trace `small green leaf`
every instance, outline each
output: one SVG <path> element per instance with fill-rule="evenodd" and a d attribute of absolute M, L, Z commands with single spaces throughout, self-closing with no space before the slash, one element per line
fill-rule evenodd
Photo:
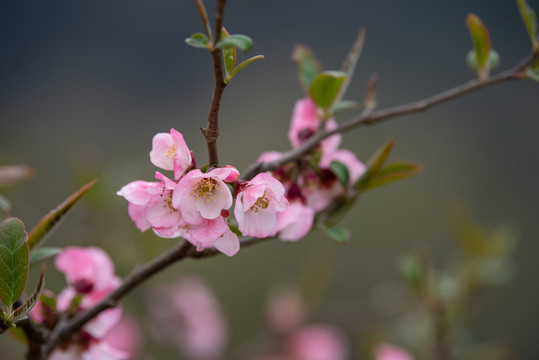
<path fill-rule="evenodd" d="M 337 161 L 332 161 L 330 167 L 330 168 L 343 186 L 345 188 L 349 187 L 348 186 L 349 180 L 349 172 L 347 166 L 341 162 Z"/>
<path fill-rule="evenodd" d="M 532 46 L 534 50 L 538 48 L 537 30 L 538 26 L 537 21 L 537 17 L 535 12 L 529 5 L 526 0 L 517 0 L 518 7 L 525 26 L 532 42 Z"/>
<path fill-rule="evenodd" d="M 245 60 L 241 63 L 234 69 L 232 71 L 226 78 L 225 81 L 226 82 L 228 83 L 239 71 L 247 65 L 256 60 L 264 59 L 264 56 L 262 55 L 258 55 Z"/>
<path fill-rule="evenodd" d="M 490 50 L 491 50 L 490 37 L 487 29 L 481 21 L 477 16 L 473 14 L 469 14 L 467 17 L 466 22 L 468 28 L 471 35 L 474 46 L 476 56 L 476 60 L 478 65 L 481 70 L 479 75 L 482 77 L 486 76 L 488 72 L 487 64 Z"/>
<path fill-rule="evenodd" d="M 43 265 L 38 283 L 32 295 L 27 298 L 25 302 L 21 306 L 14 310 L 10 318 L 10 321 L 15 322 L 25 319 L 30 311 L 35 305 L 38 301 L 44 288 L 45 282 L 44 278 L 45 270 L 45 265 Z"/>
<path fill-rule="evenodd" d="M 95 180 L 83 186 L 78 190 L 72 194 L 62 203 L 43 217 L 40 221 L 30 232 L 28 236 L 28 245 L 30 249 L 37 245 L 45 236 L 50 233 L 59 222 L 69 211 L 86 193 L 90 189 L 94 186 L 96 180 Z"/>
<path fill-rule="evenodd" d="M 296 45 L 293 50 L 292 54 L 292 58 L 298 65 L 298 71 L 299 79 L 300 83 L 306 94 L 309 94 L 309 90 L 312 83 L 315 78 L 319 75 L 322 70 L 322 66 L 318 60 L 315 56 L 311 49 L 304 45 Z"/>
<path fill-rule="evenodd" d="M 380 186 L 385 185 L 392 182 L 404 179 L 414 176 L 422 172 L 422 168 L 419 164 L 407 162 L 409 163 L 404 162 L 402 163 L 395 163 L 388 165 L 376 173 L 371 179 L 363 188 L 365 190 Z"/>
<path fill-rule="evenodd" d="M 317 106 L 325 110 L 329 110 L 335 101 L 346 78 L 345 74 L 343 72 L 327 71 L 318 75 L 313 81 L 310 87 L 310 96 L 311 98 Z"/>
<path fill-rule="evenodd" d="M 391 139 L 387 142 L 380 148 L 376 152 L 367 163 L 367 170 L 359 180 L 356 186 L 358 189 L 362 189 L 366 187 L 371 180 L 380 170 L 386 161 L 390 154 L 394 146 L 394 141 L 395 140 Z"/>
<path fill-rule="evenodd" d="M 361 104 L 359 102 L 355 101 L 341 100 L 336 103 L 333 108 L 333 115 L 343 112 L 347 110 L 358 110 L 361 108 Z"/>
<path fill-rule="evenodd" d="M 339 96 L 339 100 L 343 97 L 346 91 L 353 76 L 357 63 L 362 51 L 365 39 L 365 29 L 361 28 L 359 32 L 356 40 L 353 45 L 342 66 L 341 67 L 341 71 L 346 74 L 346 80 L 341 88 Z"/>
<path fill-rule="evenodd" d="M 33 169 L 26 165 L 8 165 L 6 166 L 0 166 L 0 187 L 12 186 L 20 182 L 28 179 L 33 176 Z"/>
<path fill-rule="evenodd" d="M 320 226 L 321 230 L 336 243 L 339 244 L 343 244 L 347 243 L 350 238 L 351 234 L 351 233 L 348 229 L 337 226 L 327 227 L 329 226 Z"/>
<path fill-rule="evenodd" d="M 234 34 L 222 39 L 216 44 L 216 48 L 228 48 L 232 47 L 241 49 L 242 51 L 247 52 L 252 48 L 253 42 L 249 36 L 240 34 Z"/>
<path fill-rule="evenodd" d="M 62 250 L 61 248 L 36 248 L 31 251 L 29 263 L 31 267 L 37 264 L 55 256 L 59 254 Z"/>
<path fill-rule="evenodd" d="M 187 44 L 196 48 L 209 48 L 209 42 L 208 38 L 205 34 L 201 33 L 194 33 L 190 38 L 184 39 Z"/>
<path fill-rule="evenodd" d="M 29 261 L 29 250 L 27 242 L 27 234 L 24 228 L 23 222 L 16 218 L 9 218 L 0 223 L 0 298 L 4 304 L 8 307 L 8 312 L 11 312 L 11 307 L 20 297 L 26 285 L 28 275 Z"/>
<path fill-rule="evenodd" d="M 229 48 L 223 48 L 222 50 L 225 67 L 226 75 L 227 78 L 230 72 L 231 73 L 235 66 L 236 62 L 236 50 L 233 46 Z M 222 29 L 222 39 L 228 38 L 230 35 L 224 27 Z"/>
<path fill-rule="evenodd" d="M 477 61 L 476 54 L 475 50 L 470 50 L 468 53 L 466 58 L 468 66 L 470 67 L 472 71 L 479 75 L 483 71 L 480 67 Z M 487 73 L 499 66 L 500 60 L 500 55 L 494 50 L 490 50 L 487 63 Z"/>

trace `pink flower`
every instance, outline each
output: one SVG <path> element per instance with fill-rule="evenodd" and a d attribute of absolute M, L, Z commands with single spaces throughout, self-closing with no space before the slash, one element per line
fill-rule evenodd
<path fill-rule="evenodd" d="M 229 256 L 235 255 L 239 250 L 240 244 L 238 236 L 230 230 L 224 217 L 220 216 L 214 219 L 202 219 L 201 223 L 194 225 L 187 225 L 180 229 L 181 236 L 197 247 L 197 251 L 201 251 L 207 248 L 214 247 L 221 252 Z"/>
<path fill-rule="evenodd" d="M 302 238 L 309 233 L 313 225 L 315 213 L 314 209 L 304 205 L 301 201 L 290 201 L 286 210 L 277 214 L 277 224 L 275 229 L 275 233 L 278 233 L 281 240 L 288 241 L 296 241 Z"/>
<path fill-rule="evenodd" d="M 174 129 L 170 129 L 170 133 L 159 133 L 154 136 L 152 143 L 152 150 L 150 153 L 150 159 L 153 164 L 158 167 L 165 170 L 173 170 L 175 179 L 179 179 L 181 175 L 183 175 L 192 164 L 192 155 L 184 140 L 183 135 Z"/>
<path fill-rule="evenodd" d="M 176 183 L 157 171 L 154 176 L 161 182 L 156 182 L 134 181 L 124 186 L 117 194 L 123 197 L 129 202 L 128 209 L 129 214 L 139 230 L 145 231 L 152 227 L 158 235 L 165 237 L 170 237 L 178 231 L 178 226 L 182 225 L 183 222 L 180 211 L 172 206 L 172 196 Z"/>
<path fill-rule="evenodd" d="M 304 327 L 291 335 L 287 342 L 288 353 L 292 354 L 294 359 L 301 360 L 345 360 L 347 356 L 346 342 L 342 333 L 339 329 L 326 325 L 319 324 Z"/>
<path fill-rule="evenodd" d="M 410 353 L 403 349 L 394 345 L 386 343 L 382 343 L 377 345 L 374 350 L 374 360 L 414 360 L 414 357 Z"/>
<path fill-rule="evenodd" d="M 79 247 L 67 247 L 55 258 L 55 264 L 57 269 L 65 274 L 68 283 L 79 293 L 87 293 L 99 291 L 109 286 L 114 277 L 114 266 L 108 254 L 101 249 L 96 247 L 83 248 Z"/>
<path fill-rule="evenodd" d="M 154 292 L 154 296 L 149 300 L 149 310 L 155 321 L 155 334 L 157 338 L 177 346 L 178 350 L 191 358 L 201 360 L 207 360 L 219 358 L 227 344 L 227 331 L 226 324 L 218 303 L 210 289 L 201 280 L 194 278 L 185 278 L 166 288 L 161 288 Z"/>
<path fill-rule="evenodd" d="M 316 106 L 310 98 L 304 98 L 297 101 L 294 108 L 290 128 L 288 134 L 288 138 L 293 148 L 297 148 L 317 131 L 321 123 L 321 119 L 319 118 Z M 337 149 L 341 141 L 341 134 L 336 134 L 322 141 L 322 148 L 329 150 L 333 150 Z M 334 119 L 326 120 L 325 129 L 330 130 L 334 129 L 337 125 Z"/>
<path fill-rule="evenodd" d="M 124 360 L 129 359 L 129 354 L 126 353 L 113 348 L 104 342 L 98 342 L 88 339 L 86 344 L 83 346 L 76 344 L 72 344 L 65 349 L 58 349 L 53 352 L 49 360 Z"/>
<path fill-rule="evenodd" d="M 250 181 L 242 185 L 236 199 L 234 212 L 239 228 L 243 235 L 263 238 L 269 236 L 275 232 L 275 227 L 277 223 L 277 214 L 285 210 L 287 206 L 288 202 L 284 196 L 285 190 L 283 185 L 277 180 L 267 173 L 260 173 Z"/>
<path fill-rule="evenodd" d="M 215 219 L 221 216 L 221 211 L 231 208 L 233 200 L 231 192 L 225 182 L 234 182 L 239 176 L 239 172 L 234 168 L 228 167 L 214 169 L 206 173 L 202 173 L 198 168 L 187 173 L 179 182 L 175 188 L 172 198 L 172 204 L 174 208 L 179 209 L 186 223 L 195 225 L 199 224 L 205 219 Z"/>

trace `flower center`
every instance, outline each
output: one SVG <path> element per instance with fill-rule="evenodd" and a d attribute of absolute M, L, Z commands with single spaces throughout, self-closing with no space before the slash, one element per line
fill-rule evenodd
<path fill-rule="evenodd" d="M 173 160 L 175 156 L 175 154 L 177 150 L 177 148 L 175 144 L 171 144 L 173 145 L 170 145 L 165 153 L 165 156 Z"/>
<path fill-rule="evenodd" d="M 261 209 L 267 209 L 269 205 L 270 201 L 268 197 L 262 196 L 264 197 L 259 197 L 251 208 L 250 210 L 255 212 L 256 213 Z"/>
<path fill-rule="evenodd" d="M 213 196 L 218 186 L 217 181 L 211 178 L 203 178 L 193 187 L 192 194 L 195 200 L 202 199 L 207 203 L 213 200 L 214 196 Z"/>

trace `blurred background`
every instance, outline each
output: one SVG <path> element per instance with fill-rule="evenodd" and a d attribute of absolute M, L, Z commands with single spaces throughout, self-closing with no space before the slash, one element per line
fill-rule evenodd
<path fill-rule="evenodd" d="M 373 327 L 380 327 L 404 310 L 397 300 L 380 307 L 381 300 L 399 299 L 399 275 L 395 263 L 404 252 L 427 247 L 441 268 L 455 250 L 455 241 L 446 220 L 446 211 L 456 203 L 465 203 L 477 221 L 488 228 L 507 223 L 518 229 L 519 239 L 514 255 L 516 272 L 510 283 L 482 292 L 469 326 L 475 343 L 495 338 L 512 348 L 515 359 L 532 359 L 537 349 L 537 327 L 533 318 L 539 299 L 538 273 L 539 227 L 537 206 L 539 175 L 537 168 L 539 85 L 530 80 L 500 84 L 440 105 L 424 113 L 410 115 L 345 134 L 342 143 L 364 161 L 391 136 L 397 141 L 392 158 L 416 160 L 426 168 L 422 175 L 367 193 L 342 223 L 354 233 L 348 245 L 338 246 L 317 232 L 296 243 L 272 241 L 240 251 L 234 258 L 219 257 L 200 261 L 191 260 L 176 264 L 133 293 L 125 302 L 125 309 L 146 324 L 149 295 L 158 284 L 169 283 L 187 274 L 206 280 L 221 303 L 230 328 L 226 359 L 236 357 L 265 329 L 264 305 L 273 288 L 298 285 L 312 302 L 311 320 L 331 323 L 345 330 L 353 358 L 361 358 L 361 345 Z M 148 157 L 153 134 L 175 128 L 183 133 L 200 166 L 207 161 L 206 145 L 199 129 L 205 125 L 213 86 L 211 58 L 207 52 L 187 46 L 183 39 L 203 30 L 193 0 L 139 0 L 47 1 L 28 0 L 4 3 L 0 18 L 0 164 L 29 164 L 35 171 L 34 178 L 3 193 L 13 204 L 13 215 L 22 219 L 28 228 L 80 186 L 97 177 L 98 183 L 48 240 L 47 246 L 98 245 L 112 254 L 119 274 L 124 277 L 135 264 L 146 262 L 178 242 L 138 231 L 127 215 L 127 202 L 114 193 L 133 179 L 152 181 L 155 170 Z M 262 151 L 290 149 L 286 136 L 294 102 L 303 95 L 290 54 L 295 43 L 310 45 L 326 69 L 338 69 L 361 27 L 367 28 L 366 42 L 347 99 L 362 100 L 370 74 L 379 74 L 377 103 L 379 109 L 417 100 L 465 82 L 474 77 L 465 64 L 465 54 L 473 47 L 464 21 L 469 12 L 477 14 L 489 29 L 493 47 L 501 56 L 501 69 L 509 68 L 529 53 L 531 45 L 514 0 L 460 0 L 448 2 L 421 0 L 250 1 L 229 0 L 224 21 L 229 32 L 247 34 L 255 40 L 249 56 L 263 54 L 266 59 L 253 63 L 232 80 L 223 97 L 221 117 L 220 161 L 244 170 Z M 145 343 L 146 359 L 181 359 L 172 346 L 156 342 L 148 334 Z M 2 357 L 19 358 L 24 348 L 1 336 Z M 58 293 L 64 281 L 51 262 L 47 271 L 48 287 Z M 530 5 L 539 11 L 539 1 L 529 0 Z M 215 4 L 206 0 L 211 15 Z M 354 115 L 346 112 L 338 121 Z"/>

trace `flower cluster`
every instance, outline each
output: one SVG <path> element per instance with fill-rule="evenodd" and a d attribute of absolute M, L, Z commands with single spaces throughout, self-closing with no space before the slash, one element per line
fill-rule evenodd
<path fill-rule="evenodd" d="M 366 171 L 366 167 L 350 150 L 340 149 L 341 134 L 335 134 L 323 140 L 307 161 L 287 164 L 271 174 L 284 184 L 289 205 L 285 211 L 279 213 L 275 231 L 282 240 L 295 241 L 301 239 L 311 230 L 315 214 L 325 208 L 337 198 L 344 195 L 349 187 L 353 186 Z M 315 104 L 310 98 L 304 98 L 297 101 L 294 108 L 288 138 L 293 148 L 299 147 L 322 127 L 326 130 L 331 130 L 337 127 L 336 121 L 331 118 L 324 122 L 320 117 Z M 259 162 L 273 161 L 281 157 L 281 153 L 274 151 L 264 152 L 258 159 Z M 346 183 L 336 175 L 335 166 L 346 170 Z"/>
<path fill-rule="evenodd" d="M 230 218 L 233 205 L 237 227 L 243 236 L 266 237 L 275 232 L 278 214 L 286 210 L 288 202 L 284 195 L 285 190 L 282 184 L 267 173 L 259 174 L 250 181 L 239 181 L 239 171 L 231 166 L 206 169 L 197 168 L 192 153 L 187 146 L 182 134 L 172 128 L 169 133 L 160 133 L 154 136 L 150 156 L 151 162 L 160 169 L 173 171 L 174 180 L 156 171 L 156 182 L 134 181 L 122 187 L 118 194 L 129 202 L 128 213 L 139 229 L 145 231 L 152 228 L 158 236 L 169 238 L 182 237 L 195 245 L 198 251 L 213 247 L 230 257 L 239 250 L 239 237 L 230 227 L 236 225 Z"/>
<path fill-rule="evenodd" d="M 67 247 L 56 257 L 55 264 L 56 268 L 65 274 L 68 286 L 56 296 L 51 292 L 47 290 L 33 309 L 30 314 L 34 321 L 50 329 L 54 327 L 61 316 L 72 316 L 77 313 L 89 309 L 95 305 L 120 285 L 121 279 L 114 274 L 114 266 L 109 256 L 101 249 L 94 247 L 85 248 L 75 247 Z M 122 319 L 122 310 L 119 306 L 102 312 L 88 323 L 66 343 L 59 347 L 50 357 L 54 360 L 75 359 L 87 360 L 108 359 L 113 360 L 130 359 L 135 351 L 139 331 L 132 321 Z"/>

